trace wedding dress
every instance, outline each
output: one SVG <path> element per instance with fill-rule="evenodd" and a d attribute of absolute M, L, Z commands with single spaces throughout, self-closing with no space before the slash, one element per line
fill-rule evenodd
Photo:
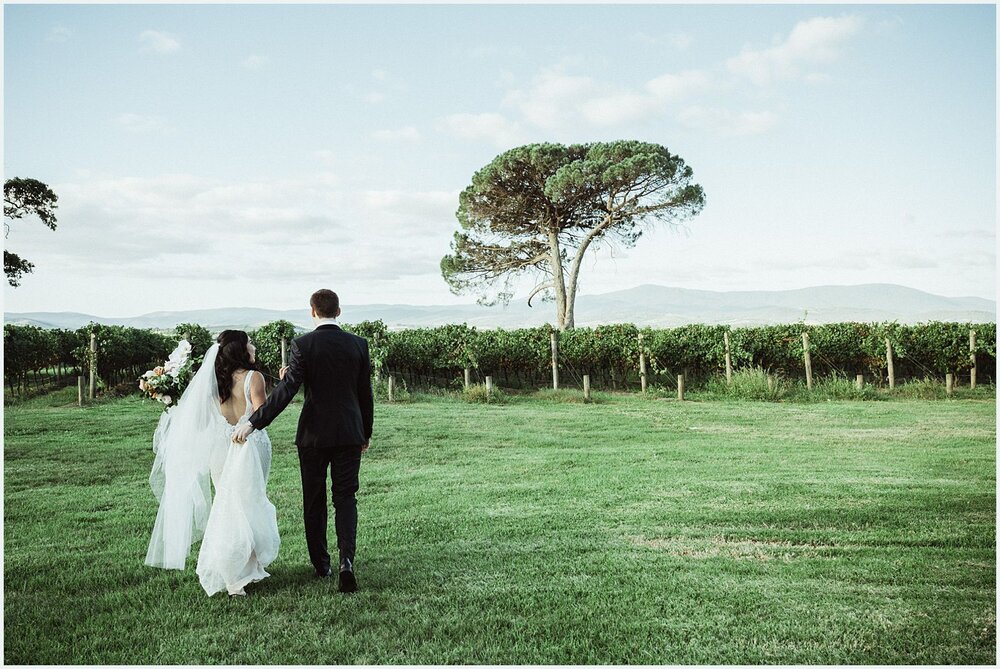
<path fill-rule="evenodd" d="M 163 414 L 154 436 L 155 458 L 149 482 L 160 504 L 145 561 L 147 565 L 170 569 L 184 569 L 191 545 L 202 540 L 196 571 L 202 586 L 209 596 L 226 589 L 231 594 L 244 594 L 243 586 L 270 576 L 265 569 L 277 556 L 280 543 L 275 508 L 265 494 L 271 459 L 271 443 L 265 430 L 253 431 L 244 444 L 234 444 L 230 438 L 236 426 L 247 421 L 252 412 L 249 390 L 252 372 L 248 372 L 243 383 L 247 408 L 237 425 L 228 424 L 221 411 L 214 368 L 219 345 L 213 345 L 177 405 Z M 216 495 L 212 501 L 209 481 L 215 485 Z"/>

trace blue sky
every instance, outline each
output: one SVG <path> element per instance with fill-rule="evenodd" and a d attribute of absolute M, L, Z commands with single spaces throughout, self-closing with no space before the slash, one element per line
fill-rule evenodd
<path fill-rule="evenodd" d="M 122 317 L 151 311 L 224 306 L 299 307 L 318 286 L 340 291 L 344 303 L 442 304 L 474 301 L 451 295 L 437 268 L 456 227 L 457 196 L 475 172 L 502 151 L 527 142 L 637 139 L 662 143 L 689 162 L 709 201 L 684 231 L 653 230 L 633 249 L 599 249 L 585 265 L 581 293 L 599 293 L 649 283 L 710 290 L 781 289 L 829 284 L 898 283 L 941 294 L 996 297 L 996 22 L 994 6 L 805 5 L 801 6 L 155 6 L 5 5 L 4 10 L 4 175 L 39 178 L 60 195 L 59 229 L 53 233 L 36 222 L 16 221 L 6 243 L 37 266 L 18 289 L 5 289 L 6 311 L 66 310 Z"/>

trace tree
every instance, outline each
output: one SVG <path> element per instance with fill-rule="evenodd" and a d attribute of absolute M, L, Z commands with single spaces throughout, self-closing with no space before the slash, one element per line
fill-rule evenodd
<path fill-rule="evenodd" d="M 4 196 L 4 218 L 14 220 L 19 219 L 32 214 L 36 215 L 42 223 L 52 230 L 56 229 L 56 219 L 54 211 L 58 197 L 47 185 L 34 179 L 13 178 L 5 181 Z M 16 254 L 4 249 L 4 271 L 9 283 L 13 287 L 19 286 L 21 277 L 33 271 L 34 265 Z M 4 221 L 5 238 L 9 235 L 10 225 Z"/>
<path fill-rule="evenodd" d="M 539 293 L 556 303 L 556 324 L 560 330 L 573 328 L 575 300 L 583 258 L 589 249 L 605 243 L 633 247 L 647 227 L 659 221 L 672 226 L 699 213 L 706 202 L 702 187 L 692 182 L 693 172 L 681 158 L 660 145 L 635 141 L 569 145 L 536 144 L 519 147 L 503 153 L 473 176 L 471 185 L 461 193 L 456 215 L 463 230 L 456 232 L 449 254 L 441 260 L 442 275 L 454 293 L 478 292 L 480 304 L 508 303 L 513 296 L 512 283 L 522 275 L 534 275 L 538 282 L 528 297 L 528 304 Z"/>

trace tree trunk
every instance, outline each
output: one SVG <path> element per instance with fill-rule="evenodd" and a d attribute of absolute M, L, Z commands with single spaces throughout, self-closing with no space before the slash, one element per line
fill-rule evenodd
<path fill-rule="evenodd" d="M 557 317 L 557 327 L 560 331 L 566 329 L 567 303 L 567 294 L 559 243 L 558 232 L 553 230 L 549 232 L 550 256 L 550 262 L 553 279 L 553 285 L 556 295 Z"/>
<path fill-rule="evenodd" d="M 573 329 L 575 320 L 575 299 L 577 291 L 579 274 L 583 258 L 592 241 L 606 229 L 614 221 L 613 216 L 609 214 L 602 223 L 583 239 L 570 265 L 569 282 L 566 291 L 566 325 L 565 329 Z M 609 207 L 613 205 L 609 201 Z"/>

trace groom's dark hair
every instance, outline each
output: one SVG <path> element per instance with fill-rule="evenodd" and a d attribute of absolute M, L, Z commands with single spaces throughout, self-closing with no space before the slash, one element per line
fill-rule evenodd
<path fill-rule="evenodd" d="M 339 307 L 339 298 L 335 292 L 327 289 L 321 289 L 312 294 L 310 300 L 310 304 L 319 318 L 336 318 Z"/>

